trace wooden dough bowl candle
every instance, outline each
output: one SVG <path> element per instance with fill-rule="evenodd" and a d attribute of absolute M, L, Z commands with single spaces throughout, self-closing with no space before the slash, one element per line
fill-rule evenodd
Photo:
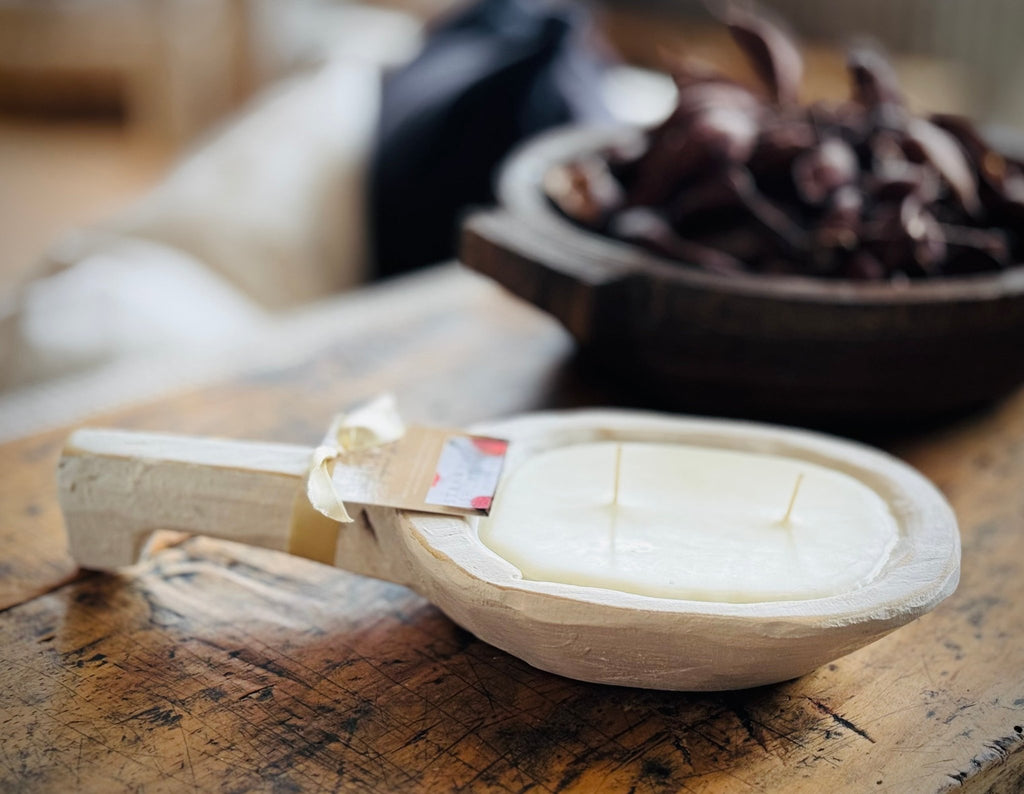
<path fill-rule="evenodd" d="M 337 545 L 318 556 L 345 569 L 409 586 L 478 637 L 544 670 L 585 681 L 671 690 L 723 690 L 755 686 L 795 678 L 881 637 L 934 607 L 957 587 L 960 549 L 955 517 L 940 493 L 911 467 L 870 448 L 813 433 L 756 424 L 605 410 L 527 415 L 472 430 L 512 440 L 492 513 L 485 519 L 439 516 L 347 502 L 353 524 L 340 524 L 314 513 L 313 532 Z M 59 487 L 72 553 L 84 567 L 108 570 L 134 563 L 152 530 L 173 528 L 284 550 L 295 547 L 290 526 L 303 497 L 312 449 L 291 445 L 187 438 L 83 429 L 71 436 L 60 463 Z"/>

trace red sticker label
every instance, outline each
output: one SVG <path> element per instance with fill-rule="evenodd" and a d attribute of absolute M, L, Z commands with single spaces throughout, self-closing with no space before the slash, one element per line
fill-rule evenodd
<path fill-rule="evenodd" d="M 489 512 L 498 483 L 508 446 L 508 441 L 484 437 L 466 436 L 451 436 L 445 440 L 425 502 L 432 505 L 475 510 L 485 514 Z"/>

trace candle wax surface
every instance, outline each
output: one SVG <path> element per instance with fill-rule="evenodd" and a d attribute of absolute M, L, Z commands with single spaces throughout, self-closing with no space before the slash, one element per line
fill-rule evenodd
<path fill-rule="evenodd" d="M 555 448 L 530 457 L 502 480 L 490 517 L 478 523 L 479 538 L 488 548 L 520 569 L 525 579 L 606 588 L 655 597 L 739 603 L 820 598 L 852 590 L 872 580 L 884 566 L 898 537 L 899 527 L 886 502 L 863 482 L 836 470 L 793 458 L 680 444 L 594 442 Z M 621 446 L 618 506 L 613 504 L 617 450 Z M 803 475 L 788 522 L 783 521 L 799 475 Z"/>

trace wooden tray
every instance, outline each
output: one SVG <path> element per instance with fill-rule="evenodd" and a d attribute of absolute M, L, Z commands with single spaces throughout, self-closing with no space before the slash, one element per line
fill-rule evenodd
<path fill-rule="evenodd" d="M 620 380 L 645 405 L 717 413 L 767 416 L 805 423 L 922 419 L 972 408 L 1007 394 L 1024 379 L 1024 267 L 988 275 L 894 285 L 794 277 L 715 274 L 660 258 L 636 248 L 580 229 L 554 211 L 541 191 L 542 177 L 552 165 L 584 152 L 633 141 L 641 133 L 634 129 L 567 128 L 536 138 L 512 156 L 499 177 L 499 208 L 472 213 L 463 226 L 461 260 L 558 318 L 575 337 L 585 361 Z"/>

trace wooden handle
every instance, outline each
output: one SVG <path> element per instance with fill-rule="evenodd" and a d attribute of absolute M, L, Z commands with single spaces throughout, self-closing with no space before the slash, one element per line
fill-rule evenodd
<path fill-rule="evenodd" d="M 506 210 L 478 211 L 467 218 L 462 227 L 460 259 L 467 266 L 492 278 L 513 293 L 555 316 L 580 342 L 589 342 L 595 328 L 605 328 L 607 323 L 597 322 L 599 313 L 614 316 L 628 311 L 632 292 L 639 284 L 631 270 L 620 263 L 604 261 L 596 252 L 576 250 Z"/>
<path fill-rule="evenodd" d="M 262 547 L 293 552 L 356 572 L 405 584 L 409 577 L 401 557 L 388 558 L 395 524 L 394 510 L 348 504 L 355 523 L 342 525 L 315 512 L 305 498 L 306 477 L 313 449 L 295 445 L 201 438 L 101 429 L 85 429 L 74 432 L 65 445 L 58 469 L 59 498 L 64 515 L 71 555 L 84 568 L 110 570 L 137 562 L 148 537 L 159 528 L 202 534 Z"/>

